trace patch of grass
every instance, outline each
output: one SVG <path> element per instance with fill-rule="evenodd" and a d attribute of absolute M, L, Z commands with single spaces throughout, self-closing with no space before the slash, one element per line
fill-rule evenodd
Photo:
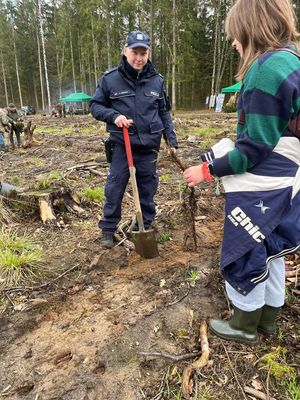
<path fill-rule="evenodd" d="M 10 179 L 10 183 L 17 186 L 22 186 L 24 183 L 24 179 L 20 177 L 16 176 L 12 176 Z"/>
<path fill-rule="evenodd" d="M 28 159 L 25 164 L 26 165 L 30 167 L 40 167 L 44 166 L 46 161 L 40 158 L 36 157 L 32 157 Z"/>
<path fill-rule="evenodd" d="M 95 182 L 96 179 L 97 181 L 97 176 L 93 175 L 89 175 L 84 178 L 89 182 Z"/>
<path fill-rule="evenodd" d="M 98 187 L 100 188 L 86 188 L 82 194 L 80 195 L 84 198 L 93 201 L 100 202 L 100 203 L 104 201 L 105 199 L 104 188 L 102 187 Z"/>
<path fill-rule="evenodd" d="M 46 262 L 44 252 L 38 242 L 26 235 L 18 236 L 16 231 L 2 228 L 0 232 L 0 288 L 31 284 L 37 281 L 46 274 Z"/>
<path fill-rule="evenodd" d="M 35 129 L 35 133 L 55 133 L 57 132 L 57 128 L 55 127 L 38 127 Z"/>
<path fill-rule="evenodd" d="M 287 392 L 289 395 L 288 399 L 291 400 L 300 400 L 300 385 L 296 375 L 295 373 L 288 381 L 283 381 L 282 383 L 285 388 L 286 388 Z"/>
<path fill-rule="evenodd" d="M 49 175 L 49 179 L 54 180 L 60 180 L 62 177 L 60 172 L 58 171 L 52 171 Z"/>
<path fill-rule="evenodd" d="M 58 171 L 52 171 L 51 173 L 40 176 L 38 178 L 37 183 L 36 181 L 32 187 L 35 190 L 46 190 L 51 188 L 53 181 L 58 180 L 62 178 L 60 172 Z"/>
<path fill-rule="evenodd" d="M 50 188 L 51 186 L 51 180 L 47 177 L 45 176 L 38 180 L 39 181 L 35 183 L 33 187 L 36 190 L 46 190 Z"/>
<path fill-rule="evenodd" d="M 7 224 L 9 224 L 10 223 L 12 219 L 11 217 L 11 213 L 7 208 L 4 203 L 2 199 L 0 197 L 0 225 Z"/>
<path fill-rule="evenodd" d="M 80 133 L 81 135 L 85 135 L 87 136 L 97 134 L 97 130 L 95 126 L 90 126 L 92 127 L 86 127 L 80 128 Z"/>
<path fill-rule="evenodd" d="M 276 350 L 263 356 L 260 361 L 270 372 L 270 375 L 274 377 L 278 381 L 285 379 L 290 379 L 295 375 L 295 370 L 291 367 L 287 365 L 286 358 L 288 351 L 287 349 L 279 346 Z"/>
<path fill-rule="evenodd" d="M 175 367 L 171 370 L 169 367 L 165 376 L 164 389 L 163 397 L 167 399 L 178 400 L 183 400 L 183 394 L 181 389 L 182 379 L 182 378 L 176 367 Z"/>
<path fill-rule="evenodd" d="M 196 127 L 192 129 L 191 134 L 201 137 L 213 137 L 222 131 L 218 128 L 205 127 L 199 128 L 200 127 Z"/>
<path fill-rule="evenodd" d="M 57 130 L 56 130 L 55 134 L 63 136 L 65 135 L 69 135 L 73 133 L 73 131 L 72 127 L 64 127 L 64 128 Z"/>
<path fill-rule="evenodd" d="M 172 240 L 171 239 L 171 234 L 168 232 L 161 232 L 161 233 L 158 239 L 158 242 L 161 243 L 168 241 Z"/>

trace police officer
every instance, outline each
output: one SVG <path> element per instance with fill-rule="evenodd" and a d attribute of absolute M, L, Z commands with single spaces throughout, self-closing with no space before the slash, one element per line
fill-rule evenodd
<path fill-rule="evenodd" d="M 10 140 L 11 148 L 13 149 L 15 148 L 14 137 L 14 132 L 17 140 L 17 146 L 20 147 L 21 145 L 21 133 L 23 132 L 24 126 L 23 122 L 22 121 L 22 117 L 18 112 L 14 103 L 10 103 L 7 108 L 6 107 L 8 117 L 11 125 L 10 132 Z"/>
<path fill-rule="evenodd" d="M 117 225 L 121 218 L 121 205 L 123 197 L 129 178 L 129 173 L 123 137 L 122 128 L 127 127 L 129 131 L 143 217 L 145 229 L 149 228 L 155 216 L 155 205 L 153 199 L 158 187 L 158 179 L 156 170 L 157 158 L 162 136 L 174 152 L 177 147 L 177 140 L 172 121 L 169 113 L 170 107 L 165 91 L 163 77 L 158 73 L 149 59 L 150 47 L 150 39 L 146 33 L 139 31 L 133 31 L 128 34 L 121 61 L 120 66 L 107 72 L 101 77 L 90 105 L 92 115 L 98 120 L 106 122 L 113 149 L 111 162 L 105 189 L 106 202 L 104 206 L 103 217 L 99 222 L 99 226 L 103 233 L 102 246 L 110 249 L 113 245 L 113 235 Z"/>

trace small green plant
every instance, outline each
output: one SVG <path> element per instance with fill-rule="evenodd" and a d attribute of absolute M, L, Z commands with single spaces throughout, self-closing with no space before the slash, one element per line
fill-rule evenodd
<path fill-rule="evenodd" d="M 37 190 L 45 190 L 50 188 L 51 184 L 51 182 L 49 178 L 48 177 L 44 177 L 40 179 L 35 183 L 34 188 Z"/>
<path fill-rule="evenodd" d="M 103 186 L 99 188 L 86 188 L 83 193 L 83 197 L 91 201 L 102 202 L 105 200 L 105 195 Z"/>
<path fill-rule="evenodd" d="M 181 389 L 182 379 L 182 378 L 176 367 L 175 366 L 172 370 L 172 372 L 169 367 L 168 370 L 165 376 L 164 394 L 164 398 L 172 400 L 183 400 L 183 394 Z"/>
<path fill-rule="evenodd" d="M 62 177 L 60 172 L 58 171 L 52 171 L 49 175 L 49 179 L 54 180 L 60 180 Z"/>
<path fill-rule="evenodd" d="M 285 290 L 285 294 L 286 298 L 290 301 L 292 301 L 292 302 L 297 300 L 297 297 L 294 295 L 289 287 L 286 287 Z"/>
<path fill-rule="evenodd" d="M 277 338 L 281 343 L 284 339 L 285 335 L 284 331 L 280 328 L 279 327 L 277 334 Z"/>
<path fill-rule="evenodd" d="M 171 179 L 170 175 L 166 174 L 165 175 L 161 175 L 160 178 L 160 179 L 162 182 L 166 182 L 170 180 Z"/>
<path fill-rule="evenodd" d="M 44 275 L 46 271 L 44 252 L 38 243 L 25 234 L 19 237 L 15 231 L 2 228 L 0 231 L 0 287 L 10 287 L 34 282 Z"/>
<path fill-rule="evenodd" d="M 199 276 L 197 271 L 193 270 L 191 270 L 190 269 L 189 274 L 188 280 L 190 281 L 190 285 L 191 287 L 195 287 L 196 281 L 199 280 Z"/>
<path fill-rule="evenodd" d="M 171 238 L 171 234 L 167 232 L 161 232 L 160 236 L 159 237 L 158 242 L 161 243 L 168 241 L 169 241 L 173 238 Z"/>
<path fill-rule="evenodd" d="M 288 381 L 283 381 L 282 384 L 286 389 L 288 394 L 289 394 L 289 400 L 300 400 L 300 385 L 296 375 L 295 373 Z"/>

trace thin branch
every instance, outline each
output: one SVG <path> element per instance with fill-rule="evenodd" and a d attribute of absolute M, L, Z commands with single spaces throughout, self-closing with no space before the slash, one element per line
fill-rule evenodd
<path fill-rule="evenodd" d="M 179 298 L 179 299 L 172 301 L 174 302 L 168 303 L 168 306 L 171 306 L 176 304 L 180 302 L 189 295 L 190 291 L 190 286 L 188 290 L 182 297 Z"/>
<path fill-rule="evenodd" d="M 247 400 L 247 396 L 246 396 L 244 391 L 239 381 L 236 373 L 234 369 L 230 358 L 227 350 L 226 347 L 223 342 L 221 338 L 220 340 L 224 349 L 229 362 L 229 364 L 235 379 L 242 393 L 244 399 Z"/>
<path fill-rule="evenodd" d="M 140 352 L 137 354 L 142 355 L 148 357 L 160 357 L 172 360 L 173 361 L 178 362 L 188 360 L 196 357 L 200 355 L 201 354 L 200 352 L 192 353 L 188 353 L 180 355 L 173 355 L 169 353 L 163 352 L 157 352 L 153 351 L 155 352 Z"/>
<path fill-rule="evenodd" d="M 20 287 L 4 288 L 0 291 L 5 293 L 14 292 L 26 291 L 30 290 L 32 291 L 41 289 L 51 285 L 57 281 L 64 276 L 76 269 L 81 265 L 79 264 L 78 264 L 74 266 L 61 274 L 51 281 L 38 286 L 30 286 Z"/>
<path fill-rule="evenodd" d="M 276 400 L 273 398 L 271 398 L 267 395 L 262 392 L 247 386 L 245 386 L 244 389 L 245 393 L 246 393 L 255 397 L 258 399 L 263 400 Z"/>

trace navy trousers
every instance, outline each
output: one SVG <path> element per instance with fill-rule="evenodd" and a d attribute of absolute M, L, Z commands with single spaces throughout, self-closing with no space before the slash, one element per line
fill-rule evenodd
<path fill-rule="evenodd" d="M 125 148 L 123 145 L 116 143 L 113 151 L 112 158 L 105 188 L 105 192 L 106 200 L 103 211 L 103 217 L 99 222 L 99 228 L 107 232 L 114 232 L 118 223 L 121 219 L 121 205 L 124 194 L 129 178 L 129 172 Z M 155 216 L 155 210 L 154 195 L 156 194 L 158 186 L 158 178 L 156 170 L 157 162 L 157 151 L 144 152 L 136 151 L 133 148 L 132 153 L 133 153 L 134 165 L 136 169 L 136 176 L 145 229 L 149 228 Z"/>

